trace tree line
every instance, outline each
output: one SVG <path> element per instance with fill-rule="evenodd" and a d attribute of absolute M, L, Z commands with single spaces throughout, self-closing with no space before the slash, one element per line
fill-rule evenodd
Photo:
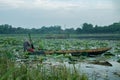
<path fill-rule="evenodd" d="M 20 27 L 14 28 L 16 27 L 12 27 L 12 25 L 6 24 L 0 25 L 0 34 L 24 34 L 28 33 L 39 34 L 89 34 L 87 33 L 91 34 L 102 33 L 107 33 L 105 34 L 110 33 L 118 33 L 119 35 L 120 31 L 120 22 L 117 22 L 110 25 L 106 26 L 100 26 L 96 25 L 94 26 L 91 24 L 87 23 L 83 23 L 83 24 L 82 26 L 77 28 L 77 29 L 72 28 L 68 28 L 64 30 L 60 27 L 62 26 L 56 25 L 58 26 L 50 26 L 48 27 L 44 26 L 40 28 L 36 29 L 36 28 L 29 29 Z"/>

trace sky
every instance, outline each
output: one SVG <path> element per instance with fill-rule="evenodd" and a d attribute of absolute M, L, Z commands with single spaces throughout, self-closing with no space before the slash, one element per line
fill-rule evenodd
<path fill-rule="evenodd" d="M 13 26 L 14 27 L 33 28 L 40 28 L 43 26 L 48 26 L 59 25 L 63 27 L 61 28 L 77 28 L 82 26 L 82 24 L 86 22 L 94 25 L 98 25 L 102 26 L 109 25 L 115 22 L 119 22 L 120 20 L 120 8 L 119 3 L 120 5 L 120 0 L 0 0 L 0 24 L 9 24 Z"/>

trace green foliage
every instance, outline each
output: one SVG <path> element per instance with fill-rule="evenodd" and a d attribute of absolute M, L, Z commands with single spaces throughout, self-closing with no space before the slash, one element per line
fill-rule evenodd
<path fill-rule="evenodd" d="M 6 37 L 8 38 L 0 38 L 0 44 L 3 44 L 5 46 L 11 45 L 11 46 L 20 44 L 20 41 L 19 41 L 14 38 Z"/>
<path fill-rule="evenodd" d="M 75 30 L 74 28 L 66 29 L 64 30 L 60 28 L 62 27 L 58 25 L 47 27 L 49 26 L 44 26 L 38 29 L 33 28 L 31 29 L 25 29 L 20 27 L 16 28 L 14 28 L 10 25 L 6 24 L 2 25 L 0 25 L 0 34 L 21 34 L 25 33 L 23 34 L 28 33 L 35 33 L 39 34 L 37 33 L 44 34 L 66 34 L 68 38 L 69 36 L 69 34 L 74 34 L 78 33 L 76 34 L 85 33 L 83 34 L 91 33 L 95 33 L 93 34 L 98 33 L 120 33 L 120 22 L 116 22 L 118 23 L 114 23 L 110 25 L 106 26 L 97 26 L 96 24 L 95 28 L 92 24 L 85 23 L 84 22 L 82 26 L 79 26 L 83 28 L 78 28 Z"/>
<path fill-rule="evenodd" d="M 10 61 L 10 60 L 6 58 L 8 57 L 3 57 L 1 58 L 0 59 L 0 80 L 87 80 L 87 76 L 84 74 L 79 75 L 81 74 L 76 70 L 77 71 L 72 71 L 71 73 L 71 70 L 65 66 L 60 65 L 58 66 L 50 66 L 52 65 L 46 66 L 41 64 L 37 66 L 36 67 L 36 68 L 32 67 L 31 68 L 29 64 L 27 65 L 26 63 L 20 64 L 19 62 L 17 66 L 16 64 L 14 61 Z"/>
<path fill-rule="evenodd" d="M 60 63 L 64 63 L 65 61 L 69 61 L 70 58 L 72 60 L 70 61 L 75 61 L 77 59 L 77 61 L 85 60 L 87 58 L 82 56 L 78 58 L 74 58 L 67 54 L 65 55 L 49 55 L 44 57 L 40 56 L 41 57 L 36 56 L 32 59 L 30 59 L 31 57 L 27 55 L 29 53 L 27 52 L 23 52 L 22 39 L 18 38 L 19 37 L 13 38 L 5 38 L 1 37 L 0 40 L 0 80 L 88 80 L 88 76 L 87 78 L 86 74 L 80 73 L 79 71 L 75 66 L 73 70 L 67 66 L 67 67 L 64 65 L 60 65 L 44 64 L 45 59 L 52 59 L 54 63 L 54 61 L 59 61 Z M 118 54 L 120 49 L 119 41 L 115 41 L 101 40 L 102 41 L 94 40 L 88 40 L 70 39 L 43 39 L 41 42 L 41 39 L 35 38 L 35 42 L 33 43 L 37 44 L 34 46 L 40 46 L 38 47 L 42 48 L 41 45 L 42 44 L 44 49 L 49 50 L 73 50 L 88 49 L 92 49 L 104 47 L 108 47 L 110 46 L 115 47 L 117 48 L 112 48 L 114 52 L 113 51 L 113 55 L 115 52 L 115 50 Z M 25 61 L 17 61 L 17 58 L 22 60 L 23 59 Z M 16 58 L 15 54 L 17 53 L 19 54 Z M 113 42 L 114 44 L 114 45 L 112 44 Z M 48 57 L 50 56 L 51 58 Z M 75 64 L 74 62 L 73 64 Z M 71 63 L 70 65 L 72 65 Z M 102 59 L 103 61 L 103 58 Z"/>
<path fill-rule="evenodd" d="M 38 48 L 41 50 L 44 49 L 44 45 L 43 40 L 41 40 L 38 42 L 39 46 Z"/>

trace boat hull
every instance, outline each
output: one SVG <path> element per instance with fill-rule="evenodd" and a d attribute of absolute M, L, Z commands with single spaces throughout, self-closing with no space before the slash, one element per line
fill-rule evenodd
<path fill-rule="evenodd" d="M 35 52 L 34 52 L 29 55 L 33 55 L 46 54 L 44 55 L 50 54 L 48 55 L 53 54 L 71 54 L 73 56 L 79 56 L 83 55 L 88 56 L 96 55 L 100 55 L 107 51 L 111 49 L 112 48 L 99 48 L 97 49 L 82 50 L 65 50 L 51 51 L 46 51 L 42 50 Z"/>
<path fill-rule="evenodd" d="M 84 51 L 79 53 L 80 52 L 75 53 L 71 53 L 72 56 L 82 56 L 80 55 L 87 56 L 93 56 L 100 55 L 111 49 L 112 48 L 99 48 L 97 49 L 93 49 Z"/>

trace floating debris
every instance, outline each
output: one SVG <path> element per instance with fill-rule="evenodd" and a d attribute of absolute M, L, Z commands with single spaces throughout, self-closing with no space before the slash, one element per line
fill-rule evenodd
<path fill-rule="evenodd" d="M 107 66 L 112 66 L 112 64 L 107 61 L 92 61 L 94 62 L 90 62 L 88 63 L 94 64 Z"/>
<path fill-rule="evenodd" d="M 86 68 L 95 68 L 92 66 L 86 66 Z"/>
<path fill-rule="evenodd" d="M 116 55 L 109 52 L 108 52 L 103 55 L 105 56 L 114 56 Z"/>
<path fill-rule="evenodd" d="M 116 61 L 120 63 L 120 59 L 119 59 Z"/>
<path fill-rule="evenodd" d="M 113 72 L 114 75 L 116 75 L 120 77 L 120 72 Z"/>
<path fill-rule="evenodd" d="M 70 61 L 67 63 L 72 64 L 76 64 L 78 62 L 74 61 Z"/>

